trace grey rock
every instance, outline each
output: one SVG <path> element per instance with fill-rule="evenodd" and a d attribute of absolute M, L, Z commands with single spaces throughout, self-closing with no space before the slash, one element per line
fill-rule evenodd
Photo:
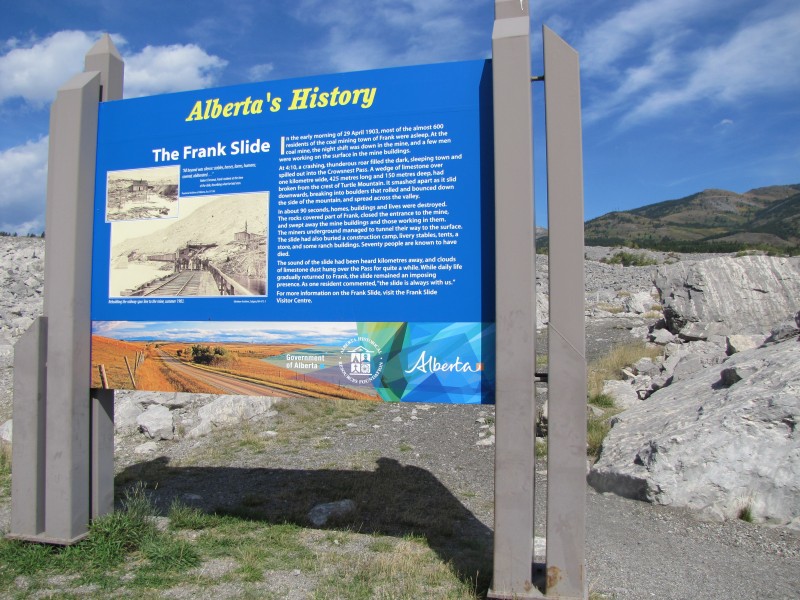
<path fill-rule="evenodd" d="M 14 353 L 13 346 L 9 343 L 5 342 L 1 336 L 0 338 L 0 368 L 4 368 L 13 366 L 13 359 Z"/>
<path fill-rule="evenodd" d="M 760 256 L 720 257 L 698 262 L 679 262 L 672 265 L 662 265 L 657 269 L 655 283 L 662 296 L 666 324 L 669 330 L 688 340 L 707 339 L 709 335 L 758 334 L 769 330 L 775 322 L 797 312 L 800 307 L 800 258 Z"/>
<path fill-rule="evenodd" d="M 757 520 L 788 524 L 800 515 L 800 434 L 797 430 L 800 412 L 800 344 L 790 341 L 735 354 L 726 361 L 722 369 L 705 369 L 656 392 L 645 402 L 618 415 L 611 431 L 604 442 L 601 456 L 590 472 L 589 483 L 597 489 L 651 502 L 694 509 L 711 518 L 734 518 L 746 503 Z"/>
<path fill-rule="evenodd" d="M 765 340 L 765 336 L 761 334 L 751 335 L 744 335 L 734 334 L 736 335 L 731 335 L 726 338 L 726 353 L 730 355 L 740 352 L 759 347 Z"/>
<path fill-rule="evenodd" d="M 125 397 L 120 400 L 115 402 L 114 413 L 114 422 L 115 430 L 122 430 L 138 426 L 137 420 L 144 410 L 142 406 L 136 402 L 134 398 L 129 397 Z"/>
<path fill-rule="evenodd" d="M 604 411 L 600 408 L 589 404 L 587 406 L 587 417 L 601 417 L 604 415 Z"/>
<path fill-rule="evenodd" d="M 632 366 L 637 375 L 645 375 L 652 376 L 658 374 L 660 371 L 660 366 L 654 362 L 650 357 L 643 357 Z"/>
<path fill-rule="evenodd" d="M 229 426 L 259 417 L 276 415 L 272 408 L 276 402 L 276 398 L 268 397 L 255 397 L 226 395 L 217 397 L 212 401 L 199 409 L 197 415 L 200 423 L 187 433 L 187 437 L 194 438 L 208 434 L 216 428 Z"/>
<path fill-rule="evenodd" d="M 11 444 L 13 435 L 13 420 L 8 420 L 0 426 L 0 442 Z"/>
<path fill-rule="evenodd" d="M 150 441 L 139 445 L 134 448 L 134 454 L 149 454 L 157 452 L 159 447 L 157 443 L 153 441 Z"/>
<path fill-rule="evenodd" d="M 655 343 L 661 345 L 665 345 L 675 340 L 675 335 L 668 330 L 663 328 L 659 328 L 654 330 L 650 335 L 650 340 Z"/>
<path fill-rule="evenodd" d="M 724 348 L 716 344 L 706 341 L 697 341 L 678 345 L 670 349 L 668 357 L 663 362 L 664 372 L 674 381 L 679 380 L 710 367 L 715 367 L 723 362 L 728 357 Z"/>
<path fill-rule="evenodd" d="M 159 405 L 151 405 L 137 417 L 137 424 L 142 432 L 151 439 L 160 440 L 171 440 L 174 436 L 174 424 L 172 414 L 166 407 Z"/>
<path fill-rule="evenodd" d="M 307 518 L 314 526 L 319 527 L 323 526 L 332 518 L 340 518 L 345 517 L 356 511 L 356 506 L 355 502 L 349 499 L 327 503 L 314 506 L 308 513 Z"/>
<path fill-rule="evenodd" d="M 650 311 L 657 303 L 650 294 L 649 292 L 643 291 L 639 291 L 633 293 L 624 300 L 624 307 L 626 312 L 640 314 Z"/>
<path fill-rule="evenodd" d="M 764 343 L 775 343 L 797 338 L 800 333 L 800 329 L 796 324 L 794 318 L 780 322 L 772 328 L 769 336 Z"/>
<path fill-rule="evenodd" d="M 179 408 L 183 408 L 190 404 L 192 400 L 192 394 L 180 393 L 162 393 L 157 395 L 156 401 L 171 410 Z"/>

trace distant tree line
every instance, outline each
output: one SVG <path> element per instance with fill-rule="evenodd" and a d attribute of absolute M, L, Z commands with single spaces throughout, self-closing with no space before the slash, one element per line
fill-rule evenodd
<path fill-rule="evenodd" d="M 17 232 L 12 232 L 0 231 L 0 237 L 18 237 Z M 29 233 L 24 237 L 33 238 L 38 238 L 36 237 L 45 238 L 45 233 L 43 230 L 39 236 L 33 233 Z"/>
<path fill-rule="evenodd" d="M 639 248 L 665 252 L 696 253 L 736 253 L 750 251 L 760 251 L 772 255 L 784 255 L 795 256 L 800 255 L 800 246 L 792 246 L 782 247 L 766 244 L 753 244 L 742 242 L 711 240 L 674 240 L 666 238 L 641 238 L 634 240 L 612 237 L 586 237 L 585 244 L 589 246 L 621 246 L 631 248 Z"/>

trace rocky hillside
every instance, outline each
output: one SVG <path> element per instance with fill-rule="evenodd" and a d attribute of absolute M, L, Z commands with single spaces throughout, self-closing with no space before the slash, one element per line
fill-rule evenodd
<path fill-rule="evenodd" d="M 760 246 L 787 250 L 800 247 L 800 183 L 754 189 L 742 194 L 724 190 L 709 189 L 684 198 L 652 204 L 628 211 L 612 212 L 587 222 L 585 226 L 586 244 L 591 245 L 610 245 L 623 244 L 667 250 L 728 251 Z"/>

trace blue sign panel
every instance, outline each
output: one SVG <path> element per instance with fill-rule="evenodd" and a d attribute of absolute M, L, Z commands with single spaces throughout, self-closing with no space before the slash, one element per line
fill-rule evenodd
<path fill-rule="evenodd" d="M 490 62 L 477 61 L 360 72 L 260 83 L 103 103 L 100 107 L 95 214 L 92 301 L 94 366 L 102 366 L 114 387 L 230 393 L 262 393 L 455 402 L 493 401 L 493 239 Z"/>

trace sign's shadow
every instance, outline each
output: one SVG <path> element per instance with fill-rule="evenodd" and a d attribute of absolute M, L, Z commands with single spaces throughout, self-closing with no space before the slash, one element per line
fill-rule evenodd
<path fill-rule="evenodd" d="M 308 517 L 309 510 L 320 504 L 349 499 L 355 503 L 355 510 L 344 516 L 330 519 L 322 528 L 401 537 L 412 535 L 422 537 L 444 562 L 450 564 L 461 579 L 480 589 L 488 589 L 491 575 L 493 539 L 492 530 L 484 524 L 429 471 L 384 457 L 378 459 L 375 471 L 170 466 L 167 457 L 129 466 L 117 476 L 117 482 L 144 481 L 157 484 L 150 496 L 157 510 L 165 515 L 174 500 L 182 501 L 207 512 L 227 515 L 274 524 L 291 523 L 314 529 Z"/>

